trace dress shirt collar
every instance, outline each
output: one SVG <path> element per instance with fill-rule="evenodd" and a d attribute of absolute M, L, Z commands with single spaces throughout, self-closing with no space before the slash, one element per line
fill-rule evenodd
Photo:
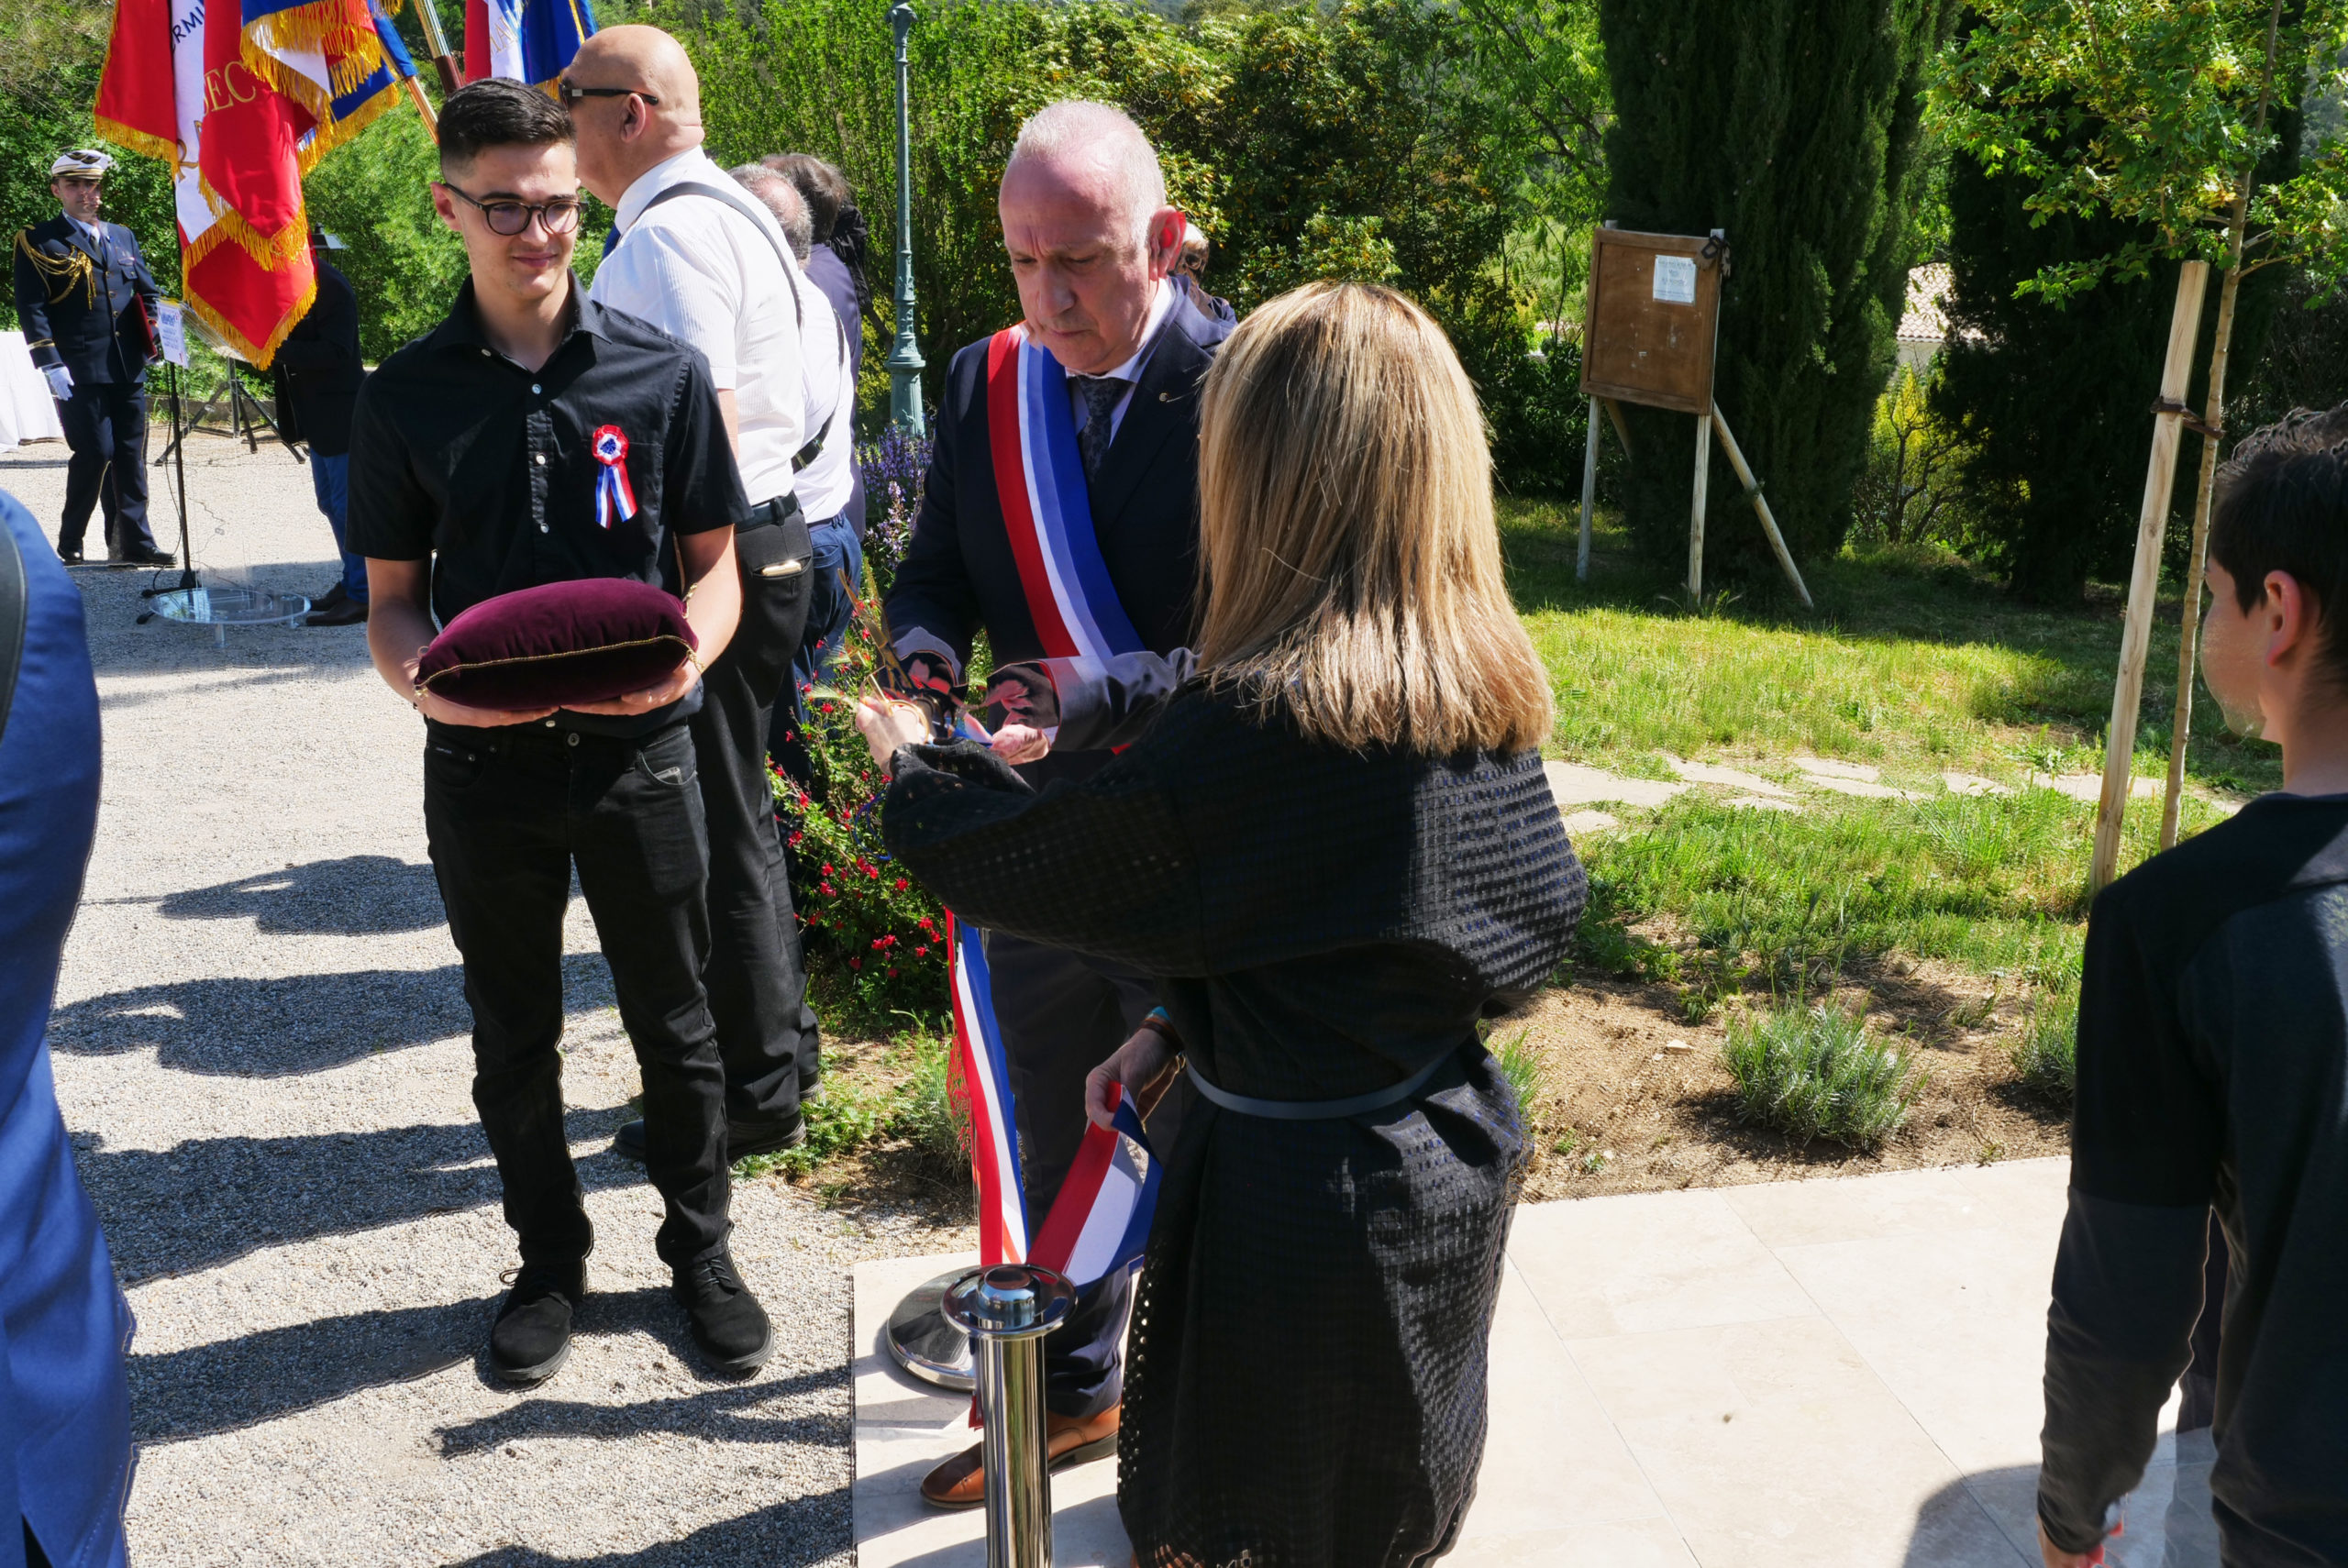
<path fill-rule="evenodd" d="M 492 348 L 480 317 L 474 282 L 468 277 L 444 321 L 430 334 L 429 340 L 436 348 Z M 574 273 L 570 280 L 569 318 L 559 348 L 581 331 L 608 340 L 604 309 L 596 304 Z"/>
<path fill-rule="evenodd" d="M 670 185 L 690 180 L 714 183 L 725 177 L 723 171 L 698 144 L 673 155 L 644 171 L 624 192 L 615 212 L 615 231 L 624 231 L 632 226 L 654 196 Z"/>

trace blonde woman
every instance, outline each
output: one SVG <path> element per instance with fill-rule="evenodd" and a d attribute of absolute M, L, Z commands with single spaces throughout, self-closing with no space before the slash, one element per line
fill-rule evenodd
<path fill-rule="evenodd" d="M 1135 1311 L 1120 1453 L 1120 1507 L 1140 1564 L 1367 1568 L 1424 1562 L 1449 1549 L 1471 1497 L 1486 1430 L 1486 1352 L 1522 1133 L 1511 1090 L 1475 1034 L 1479 1014 L 1540 983 L 1563 955 L 1585 891 L 1535 751 L 1552 721 L 1547 679 L 1506 597 L 1492 517 L 1487 449 L 1474 394 L 1446 338 L 1414 303 L 1382 287 L 1318 284 L 1265 304 L 1235 332 L 1205 381 L 1201 458 L 1202 602 L 1198 670 L 1117 762 L 1080 784 L 1032 792 L 1002 761 L 974 745 L 923 746 L 918 716 L 874 702 L 858 714 L 876 756 L 894 768 L 883 823 L 895 856 L 965 919 L 1161 976 L 1164 1012 L 1094 1072 L 1090 1099 L 1099 1119 L 1111 1080 L 1145 1098 L 1185 1067 L 1202 1097 L 1172 1150 Z"/>

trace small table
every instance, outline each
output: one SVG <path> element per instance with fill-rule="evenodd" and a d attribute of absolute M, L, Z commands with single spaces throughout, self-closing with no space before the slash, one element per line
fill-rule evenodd
<path fill-rule="evenodd" d="M 0 451 L 10 450 L 21 442 L 43 438 L 62 439 L 63 432 L 46 379 L 34 366 L 22 331 L 0 331 Z"/>

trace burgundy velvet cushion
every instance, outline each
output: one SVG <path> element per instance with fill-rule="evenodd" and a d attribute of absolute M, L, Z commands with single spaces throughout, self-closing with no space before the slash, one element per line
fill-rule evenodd
<path fill-rule="evenodd" d="M 626 579 L 581 579 L 516 591 L 479 602 L 450 621 L 425 651 L 417 671 L 418 687 L 465 706 L 507 712 L 589 704 L 656 685 L 675 671 L 698 645 L 677 598 L 654 586 Z"/>

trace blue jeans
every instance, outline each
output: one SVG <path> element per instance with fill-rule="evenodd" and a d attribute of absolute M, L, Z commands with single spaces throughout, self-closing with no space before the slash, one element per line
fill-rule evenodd
<path fill-rule="evenodd" d="M 836 516 L 811 525 L 814 580 L 811 585 L 806 624 L 792 666 L 793 694 L 827 678 L 834 658 L 844 645 L 847 630 L 854 613 L 853 596 L 863 592 L 863 558 L 860 540 L 844 516 Z"/>
<path fill-rule="evenodd" d="M 323 455 L 313 449 L 309 457 L 316 504 L 329 523 L 342 566 L 342 586 L 348 598 L 363 604 L 368 600 L 368 583 L 365 558 L 345 548 L 348 498 L 349 454 Z"/>

